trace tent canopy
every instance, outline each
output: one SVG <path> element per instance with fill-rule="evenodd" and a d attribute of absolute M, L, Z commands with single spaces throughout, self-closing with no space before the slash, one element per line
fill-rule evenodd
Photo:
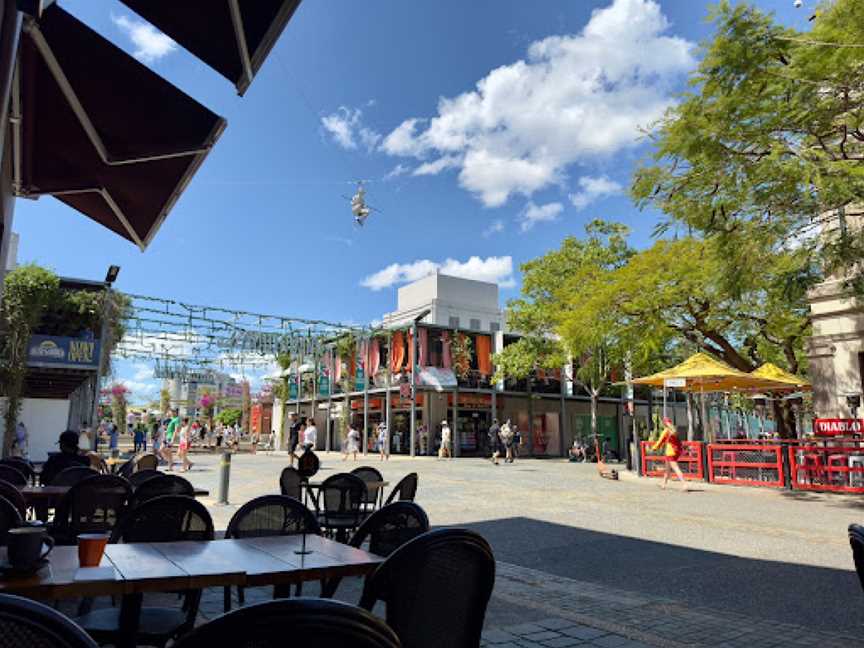
<path fill-rule="evenodd" d="M 632 380 L 634 384 L 663 387 L 668 379 L 683 379 L 686 385 L 677 388 L 687 391 L 718 392 L 759 390 L 764 391 L 772 391 L 780 389 L 788 389 L 789 385 L 767 378 L 740 371 L 719 360 L 701 352 L 695 354 L 676 366 L 649 376 Z"/>
<path fill-rule="evenodd" d="M 751 375 L 762 378 L 785 384 L 789 390 L 811 390 L 812 387 L 809 381 L 797 375 L 791 373 L 777 366 L 772 363 L 768 362 L 753 371 Z"/>

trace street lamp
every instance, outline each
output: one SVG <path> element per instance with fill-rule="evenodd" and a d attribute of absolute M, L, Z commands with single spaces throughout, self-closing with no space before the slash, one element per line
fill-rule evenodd
<path fill-rule="evenodd" d="M 111 265 L 108 269 L 105 279 L 105 283 L 109 284 L 113 284 L 116 280 L 118 275 L 119 275 L 120 267 L 116 265 Z"/>

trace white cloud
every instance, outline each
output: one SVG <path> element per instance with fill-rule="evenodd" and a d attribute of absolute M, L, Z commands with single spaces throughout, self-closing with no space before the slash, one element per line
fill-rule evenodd
<path fill-rule="evenodd" d="M 129 397 L 130 402 L 139 403 L 144 403 L 155 399 L 159 392 L 160 388 L 159 384 L 152 382 L 138 381 L 126 379 L 120 379 L 118 382 L 124 385 L 131 393 Z"/>
<path fill-rule="evenodd" d="M 483 237 L 487 238 L 495 234 L 503 232 L 505 228 L 503 220 L 499 219 L 495 219 L 483 232 Z"/>
<path fill-rule="evenodd" d="M 569 195 L 570 202 L 578 209 L 583 209 L 592 203 L 600 199 L 613 195 L 621 193 L 623 189 L 621 185 L 605 176 L 591 177 L 593 176 L 583 176 L 578 180 L 579 191 Z"/>
<path fill-rule="evenodd" d="M 420 165 L 413 171 L 413 175 L 417 176 L 428 175 L 436 175 L 446 169 L 458 167 L 461 163 L 461 158 L 458 156 L 444 156 L 431 162 L 427 162 Z"/>
<path fill-rule="evenodd" d="M 555 202 L 542 205 L 537 205 L 529 201 L 525 208 L 520 215 L 520 228 L 523 233 L 533 228 L 535 224 L 542 222 L 549 222 L 557 220 L 563 209 L 563 205 L 559 202 Z"/>
<path fill-rule="evenodd" d="M 380 134 L 362 124 L 362 110 L 358 108 L 352 109 L 341 105 L 335 112 L 321 118 L 321 123 L 323 127 L 337 144 L 343 148 L 351 150 L 357 149 L 360 144 L 368 151 L 374 150 L 381 139 Z"/>
<path fill-rule="evenodd" d="M 156 29 L 148 22 L 133 19 L 123 15 L 117 16 L 111 14 L 111 20 L 132 42 L 135 47 L 133 56 L 143 62 L 152 63 L 162 58 L 177 49 L 177 44 L 169 37 Z"/>
<path fill-rule="evenodd" d="M 410 283 L 436 272 L 447 275 L 496 283 L 500 286 L 507 288 L 515 286 L 513 274 L 512 256 L 482 258 L 473 256 L 463 262 L 449 258 L 442 262 L 436 262 L 426 259 L 404 264 L 394 263 L 362 280 L 361 285 L 375 291 L 399 284 Z"/>
<path fill-rule="evenodd" d="M 434 118 L 408 118 L 381 140 L 380 150 L 390 155 L 422 159 L 425 173 L 439 172 L 450 165 L 459 167 L 459 184 L 490 207 L 501 206 L 515 193 L 528 196 L 549 185 L 564 182 L 569 164 L 584 163 L 637 146 L 641 127 L 658 119 L 673 102 L 671 92 L 682 75 L 694 67 L 694 44 L 682 38 L 664 35 L 669 23 L 655 0 L 615 0 L 607 7 L 595 10 L 581 33 L 548 37 L 530 44 L 525 59 L 494 69 L 477 83 L 475 89 L 451 98 L 440 98 Z"/>
<path fill-rule="evenodd" d="M 143 381 L 152 380 L 154 377 L 154 369 L 150 365 L 142 363 L 135 363 L 133 366 L 136 370 L 132 380 L 139 381 Z"/>
<path fill-rule="evenodd" d="M 386 181 L 408 173 L 411 171 L 410 167 L 401 163 L 399 163 L 385 175 L 383 179 Z"/>

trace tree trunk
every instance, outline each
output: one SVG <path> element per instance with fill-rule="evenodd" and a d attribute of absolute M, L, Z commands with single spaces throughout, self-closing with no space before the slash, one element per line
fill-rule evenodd
<path fill-rule="evenodd" d="M 591 390 L 590 394 L 591 402 L 590 400 L 591 416 L 591 429 L 592 437 L 596 438 L 597 434 L 597 407 L 599 392 L 596 390 Z"/>
<path fill-rule="evenodd" d="M 795 415 L 790 402 L 774 400 L 772 404 L 777 431 L 781 439 L 787 439 L 796 438 L 796 432 Z"/>
<path fill-rule="evenodd" d="M 688 391 L 685 395 L 686 402 L 687 424 L 688 427 L 687 432 L 687 441 L 694 441 L 694 416 L 692 404 L 692 396 Z"/>

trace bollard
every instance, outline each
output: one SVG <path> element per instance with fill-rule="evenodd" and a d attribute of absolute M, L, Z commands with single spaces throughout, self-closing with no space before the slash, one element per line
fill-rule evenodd
<path fill-rule="evenodd" d="M 228 494 L 232 452 L 226 451 L 222 453 L 222 458 L 220 464 L 220 476 L 218 498 L 218 504 L 228 504 Z"/>

